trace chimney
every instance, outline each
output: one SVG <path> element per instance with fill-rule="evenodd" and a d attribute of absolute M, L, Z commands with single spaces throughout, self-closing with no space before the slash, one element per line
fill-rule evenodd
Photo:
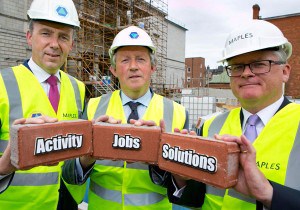
<path fill-rule="evenodd" d="M 260 9 L 259 5 L 258 4 L 254 4 L 256 5 L 253 5 L 252 9 L 253 7 L 253 19 L 260 19 L 259 13 Z"/>

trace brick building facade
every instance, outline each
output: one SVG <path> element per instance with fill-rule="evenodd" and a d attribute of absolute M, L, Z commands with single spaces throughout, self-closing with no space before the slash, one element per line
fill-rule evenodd
<path fill-rule="evenodd" d="M 194 57 L 192 58 L 186 58 L 185 61 L 185 76 L 184 87 L 187 88 L 194 88 L 202 87 L 206 86 L 207 80 L 205 62 L 205 58 L 199 57 Z"/>
<path fill-rule="evenodd" d="M 253 5 L 253 19 L 262 19 L 270 22 L 280 28 L 284 35 L 291 43 L 293 47 L 293 52 L 291 58 L 289 59 L 289 63 L 292 68 L 290 77 L 288 82 L 285 86 L 285 95 L 296 99 L 300 99 L 300 13 L 272 17 L 266 18 L 260 18 L 259 13 L 260 9 L 258 5 Z"/>

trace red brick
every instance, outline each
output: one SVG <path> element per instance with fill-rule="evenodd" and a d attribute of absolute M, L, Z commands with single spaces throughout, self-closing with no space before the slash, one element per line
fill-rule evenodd
<path fill-rule="evenodd" d="M 11 126 L 10 134 L 11 148 L 11 161 L 14 166 L 20 169 L 27 169 L 35 166 L 52 164 L 60 161 L 77 157 L 84 155 L 91 154 L 92 150 L 92 124 L 90 121 L 82 120 L 76 120 L 74 121 L 63 121 L 55 123 L 37 124 L 31 124 L 15 125 Z M 68 144 L 62 145 L 60 139 L 67 140 Z"/>
<path fill-rule="evenodd" d="M 161 169 L 208 184 L 216 187 L 225 188 L 231 187 L 237 183 L 239 157 L 240 151 L 239 146 L 233 142 L 226 142 L 195 136 L 171 133 L 162 133 L 158 161 L 158 165 Z"/>
<path fill-rule="evenodd" d="M 115 124 L 101 123 L 97 123 L 93 125 L 93 157 L 97 159 L 103 159 L 120 160 L 136 162 L 145 162 L 155 164 L 157 164 L 158 151 L 160 139 L 161 129 L 156 126 L 135 126 L 127 124 Z M 115 140 L 121 137 L 120 144 L 114 144 Z M 126 144 L 126 138 L 128 143 Z M 132 142 L 136 141 L 136 143 Z"/>

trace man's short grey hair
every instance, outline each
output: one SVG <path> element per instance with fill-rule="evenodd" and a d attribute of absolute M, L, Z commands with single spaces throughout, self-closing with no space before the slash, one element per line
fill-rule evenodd
<path fill-rule="evenodd" d="M 157 58 L 155 53 L 153 53 L 149 48 L 149 54 L 150 58 L 151 66 L 156 66 L 157 62 Z M 111 64 L 111 65 L 115 70 L 116 66 L 116 57 L 117 49 L 114 54 L 111 58 L 110 60 Z"/>
<path fill-rule="evenodd" d="M 33 32 L 34 24 L 35 20 L 30 19 L 29 22 L 29 30 L 32 35 Z"/>
<path fill-rule="evenodd" d="M 283 48 L 281 47 L 279 47 L 279 49 L 275 51 L 274 50 L 274 54 L 278 57 L 279 61 L 286 62 L 287 60 L 287 55 Z"/>
<path fill-rule="evenodd" d="M 259 51 L 271 51 L 276 57 L 277 55 L 278 61 L 284 62 L 287 62 L 287 54 L 282 46 L 280 46 L 276 47 L 269 48 L 258 50 Z M 227 61 L 227 64 L 232 58 L 233 57 L 229 58 L 225 61 Z"/>

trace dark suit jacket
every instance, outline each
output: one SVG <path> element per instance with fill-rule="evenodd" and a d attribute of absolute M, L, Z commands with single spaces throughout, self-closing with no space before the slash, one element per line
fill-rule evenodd
<path fill-rule="evenodd" d="M 205 193 L 205 184 L 192 180 L 188 181 L 186 186 L 181 197 L 179 198 L 173 196 L 174 191 L 175 193 L 175 188 L 171 180 L 170 182 L 171 177 L 169 176 L 165 184 L 168 190 L 169 200 L 173 203 L 186 206 L 195 207 L 201 207 L 204 201 Z M 273 196 L 270 210 L 300 210 L 300 191 L 284 186 L 274 182 L 270 181 L 273 187 Z M 284 98 L 284 100 L 277 112 L 291 102 L 288 99 Z M 263 206 L 261 202 L 257 202 L 256 210 L 263 210 Z M 240 114 L 241 122 L 243 122 L 243 116 L 242 111 Z"/>

